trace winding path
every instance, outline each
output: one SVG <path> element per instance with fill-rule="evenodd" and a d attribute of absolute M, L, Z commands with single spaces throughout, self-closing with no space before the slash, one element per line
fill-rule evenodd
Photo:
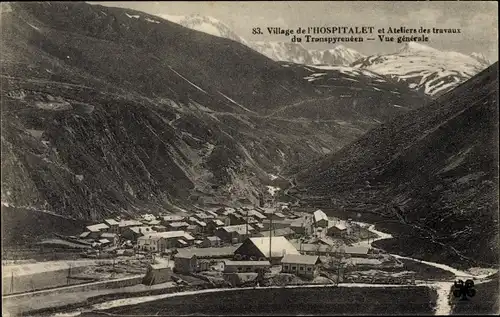
<path fill-rule="evenodd" d="M 449 302 L 449 292 L 456 279 L 467 279 L 480 280 L 475 282 L 477 284 L 488 282 L 487 277 L 492 274 L 473 275 L 467 272 L 459 270 L 447 265 L 439 263 L 426 261 L 398 255 L 394 254 L 389 254 L 398 259 L 406 259 L 411 260 L 447 271 L 455 275 L 453 280 L 449 281 L 428 283 L 427 281 L 423 281 L 427 286 L 435 289 L 437 293 L 436 308 L 435 315 L 449 315 L 451 312 L 451 306 Z M 359 225 L 367 229 L 378 236 L 378 238 L 373 239 L 370 244 L 367 239 L 356 244 L 362 246 L 367 246 L 371 247 L 371 243 L 379 240 L 394 238 L 391 234 L 384 233 L 375 229 L 375 225 L 371 225 L 363 222 L 355 222 Z"/>

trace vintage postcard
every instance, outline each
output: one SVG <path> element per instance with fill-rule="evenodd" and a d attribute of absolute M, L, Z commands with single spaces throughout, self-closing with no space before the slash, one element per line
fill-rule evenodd
<path fill-rule="evenodd" d="M 2 316 L 17 316 L 324 315 L 474 315 L 499 313 L 499 292 L 498 3 L 493 1 L 258 1 L 48 2 L 2 2 L 0 7 L 1 117 Z"/>

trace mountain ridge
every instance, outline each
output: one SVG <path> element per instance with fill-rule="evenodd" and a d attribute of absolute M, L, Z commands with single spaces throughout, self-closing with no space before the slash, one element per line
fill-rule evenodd
<path fill-rule="evenodd" d="M 424 105 L 429 99 L 401 85 L 362 73 L 344 73 L 339 70 L 315 70 L 299 65 L 278 63 L 233 40 L 216 37 L 137 11 L 82 3 L 60 3 L 11 3 L 13 10 L 2 17 L 2 147 L 6 149 L 2 159 L 2 169 L 10 172 L 2 177 L 2 201 L 14 206 L 35 207 L 82 219 L 99 219 L 106 215 L 131 214 L 144 210 L 156 212 L 243 199 L 257 203 L 270 181 L 269 173 L 278 174 L 289 161 L 302 162 L 323 154 L 335 151 L 386 119 Z M 289 105 L 295 105 L 303 117 L 297 118 L 287 111 L 272 115 Z M 404 108 L 393 107 L 392 103 L 402 104 Z"/>
<path fill-rule="evenodd" d="M 248 41 L 238 35 L 228 26 L 223 22 L 213 17 L 196 14 L 187 16 L 172 16 L 163 14 L 159 14 L 158 16 L 179 24 L 183 26 L 213 35 L 230 39 L 241 43 L 274 60 L 306 64 L 348 65 L 365 56 L 351 48 L 347 48 L 342 45 L 338 45 L 331 49 L 307 49 L 299 43 L 286 42 L 280 41 Z"/>
<path fill-rule="evenodd" d="M 296 175 L 297 188 L 290 193 L 311 204 L 358 213 L 385 229 L 395 233 L 396 240 L 380 241 L 381 246 L 404 254 L 466 266 L 481 265 L 495 265 L 498 261 L 498 190 L 495 186 L 498 182 L 498 146 L 497 142 L 498 122 L 498 66 L 497 62 L 427 106 L 404 114 L 370 131 L 353 143 L 326 158 L 316 161 Z"/>
<path fill-rule="evenodd" d="M 486 60 L 482 60 L 475 57 L 456 52 L 440 51 L 429 46 L 420 43 L 410 42 L 403 45 L 396 53 L 386 54 L 377 54 L 362 58 L 351 64 L 351 66 L 370 70 L 380 74 L 388 76 L 402 82 L 406 82 L 410 88 L 424 92 L 430 96 L 436 97 L 449 91 L 489 66 Z"/>

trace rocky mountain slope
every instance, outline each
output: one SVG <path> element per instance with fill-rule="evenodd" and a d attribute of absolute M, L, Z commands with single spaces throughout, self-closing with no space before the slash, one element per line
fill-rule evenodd
<path fill-rule="evenodd" d="M 184 17 L 180 16 L 162 15 L 158 16 L 186 27 L 217 36 L 230 39 L 241 43 L 272 59 L 276 61 L 283 61 L 304 64 L 343 65 L 348 65 L 366 56 L 352 49 L 339 45 L 335 46 L 333 49 L 317 50 L 307 49 L 300 43 L 282 42 L 248 41 L 235 33 L 231 28 L 221 21 L 209 16 L 196 15 L 192 15 Z"/>
<path fill-rule="evenodd" d="M 398 52 L 391 54 L 369 56 L 358 60 L 351 64 L 351 66 L 366 69 L 407 83 L 410 88 L 424 92 L 430 96 L 437 97 L 451 90 L 460 84 L 481 71 L 491 64 L 483 58 L 478 58 L 478 53 L 474 56 L 469 56 L 455 52 L 443 52 L 422 44 L 411 42 L 404 44 Z"/>
<path fill-rule="evenodd" d="M 2 11 L 1 20 L 2 175 L 2 201 L 14 207 L 34 208 L 80 219 L 99 219 L 105 215 L 188 208 L 192 205 L 234 200 L 242 197 L 255 201 L 264 193 L 272 173 L 277 174 L 290 162 L 305 162 L 323 154 L 336 151 L 382 121 L 424 105 L 429 99 L 389 79 L 374 75 L 367 71 L 347 74 L 341 69 L 311 69 L 301 65 L 277 63 L 237 42 L 199 32 L 142 12 L 76 2 L 10 3 L 10 10 Z M 286 109 L 300 111 L 300 117 L 292 116 Z M 372 109 L 361 114 L 358 109 Z"/>
<path fill-rule="evenodd" d="M 378 241 L 385 247 L 415 256 L 449 262 L 455 265 L 495 265 L 498 261 L 498 126 L 498 62 L 456 88 L 443 95 L 427 107 L 414 110 L 372 130 L 352 144 L 325 158 L 314 162 L 296 176 L 297 187 L 288 192 L 315 206 L 322 205 L 326 208 L 340 209 L 372 221 L 380 221 L 379 226 L 396 233 L 399 238 L 392 241 Z"/>

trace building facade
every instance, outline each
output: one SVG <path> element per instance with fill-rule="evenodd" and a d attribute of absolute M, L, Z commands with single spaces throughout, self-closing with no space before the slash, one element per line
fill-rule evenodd
<path fill-rule="evenodd" d="M 197 272 L 198 263 L 196 255 L 192 254 L 185 254 L 179 253 L 174 256 L 174 272 L 179 273 L 188 273 Z"/>
<path fill-rule="evenodd" d="M 206 248 L 211 247 L 219 247 L 223 245 L 223 243 L 221 239 L 219 237 L 215 236 L 209 236 L 204 239 L 201 245 L 201 246 Z"/>
<path fill-rule="evenodd" d="M 271 263 L 268 261 L 234 261 L 226 260 L 224 262 L 224 266 L 223 273 L 246 273 L 257 272 L 260 270 L 267 270 L 271 267 Z"/>
<path fill-rule="evenodd" d="M 320 264 L 319 256 L 305 255 L 301 255 L 287 254 L 281 259 L 282 268 L 281 273 L 289 273 L 304 277 L 313 278 L 317 275 L 319 262 Z"/>
<path fill-rule="evenodd" d="M 318 209 L 313 213 L 314 225 L 316 227 L 327 228 L 329 223 L 329 220 L 327 216 L 322 210 Z"/>

